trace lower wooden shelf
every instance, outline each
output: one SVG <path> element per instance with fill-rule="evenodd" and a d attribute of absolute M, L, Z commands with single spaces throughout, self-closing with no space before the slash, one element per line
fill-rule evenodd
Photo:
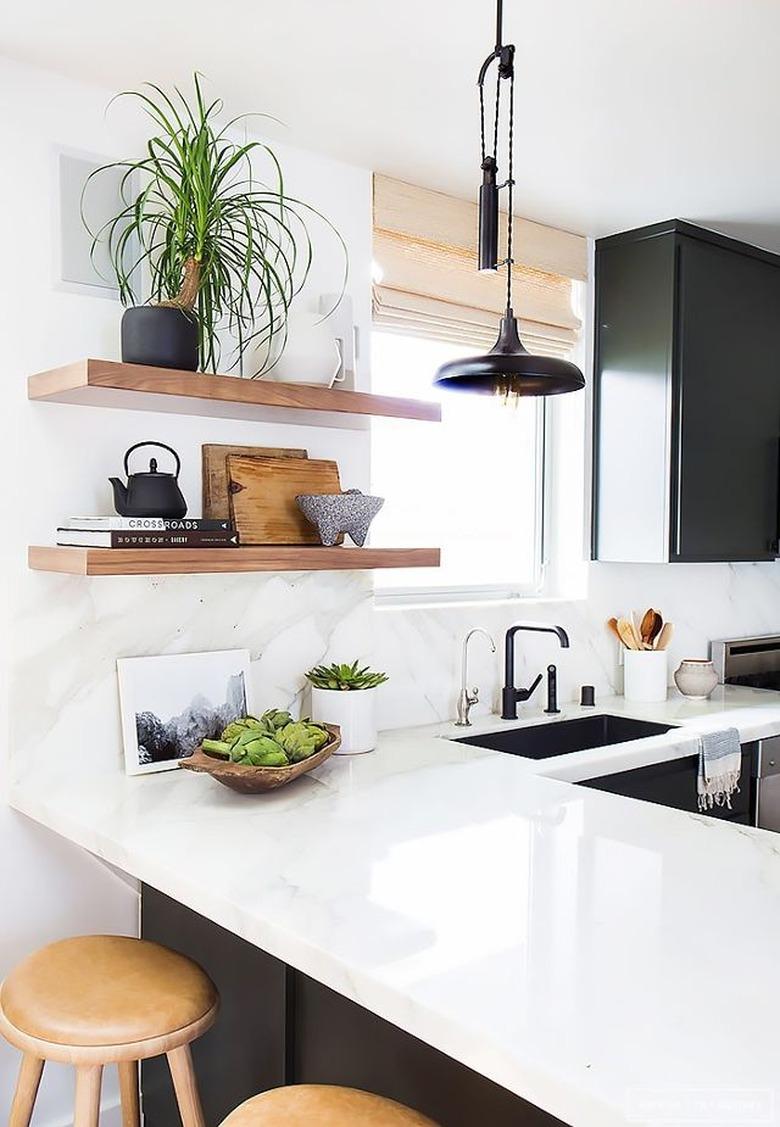
<path fill-rule="evenodd" d="M 28 550 L 28 566 L 35 570 L 87 576 L 189 574 L 258 572 L 357 570 L 392 568 L 438 567 L 440 563 L 440 550 L 436 548 L 417 548 L 409 549 L 297 546 L 264 546 L 229 548 L 110 549 L 48 546 L 30 546 Z"/>

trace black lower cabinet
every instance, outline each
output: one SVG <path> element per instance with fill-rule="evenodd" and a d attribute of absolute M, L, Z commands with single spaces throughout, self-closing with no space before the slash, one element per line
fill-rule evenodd
<path fill-rule="evenodd" d="M 564 1123 L 416 1038 L 297 971 L 145 884 L 142 889 L 142 935 L 194 958 L 210 974 L 221 995 L 221 1010 L 214 1028 L 191 1046 L 207 1124 L 216 1125 L 239 1103 L 265 1089 L 290 1083 L 316 1083 L 352 1086 L 395 1099 L 427 1115 L 443 1127 L 564 1127 Z M 178 1119 L 165 1058 L 142 1063 L 142 1094 L 145 1127 L 171 1127 Z"/>
<path fill-rule="evenodd" d="M 697 795 L 698 756 L 694 755 L 675 760 L 625 771 L 584 781 L 580 785 L 685 811 L 698 812 Z M 717 806 L 707 812 L 709 816 L 740 824 L 754 824 L 756 793 L 754 773 L 756 744 L 743 745 L 740 790 L 732 797 L 731 807 Z"/>
<path fill-rule="evenodd" d="M 207 1125 L 216 1127 L 236 1105 L 263 1089 L 285 1084 L 287 1069 L 285 1034 L 288 1005 L 288 969 L 283 963 L 145 884 L 142 888 L 141 935 L 195 959 L 211 977 L 220 993 L 220 1009 L 215 1025 L 191 1046 Z M 144 1127 L 172 1127 L 180 1122 L 166 1059 L 161 1057 L 141 1063 Z"/>
<path fill-rule="evenodd" d="M 295 999 L 294 1077 L 298 1083 L 331 1083 L 360 1088 L 395 1099 L 426 1114 L 444 1127 L 552 1127 L 560 1121 L 352 1002 L 304 975 L 296 975 Z"/>

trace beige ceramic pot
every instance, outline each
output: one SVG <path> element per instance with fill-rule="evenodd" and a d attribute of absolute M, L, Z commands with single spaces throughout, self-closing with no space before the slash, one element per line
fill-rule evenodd
<path fill-rule="evenodd" d="M 674 681 L 681 694 L 692 700 L 706 700 L 719 682 L 712 661 L 704 659 L 684 659 L 674 674 Z"/>

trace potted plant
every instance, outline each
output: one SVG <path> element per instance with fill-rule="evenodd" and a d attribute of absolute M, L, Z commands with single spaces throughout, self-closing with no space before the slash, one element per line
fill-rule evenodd
<path fill-rule="evenodd" d="M 188 99 L 177 88 L 171 96 L 154 84 L 124 94 L 137 98 L 157 128 L 141 158 L 109 163 L 89 175 L 82 196 L 82 218 L 96 245 L 105 242 L 121 300 L 127 308 L 122 321 L 122 359 L 126 362 L 191 370 L 218 371 L 221 351 L 220 334 L 227 331 L 236 343 L 230 369 L 239 366 L 250 343 L 257 358 L 253 378 L 273 366 L 285 346 L 288 308 L 308 276 L 315 250 L 305 221 L 313 216 L 323 221 L 338 241 L 345 262 L 341 293 L 346 282 L 347 256 L 345 243 L 331 223 L 312 207 L 286 194 L 281 167 L 272 150 L 260 141 L 236 142 L 236 127 L 250 115 L 240 115 L 218 127 L 223 102 L 205 100 L 199 75 L 194 75 L 194 97 Z M 109 169 L 122 168 L 120 212 L 94 232 L 85 217 L 90 180 Z M 149 280 L 149 304 L 136 305 L 137 291 L 146 273 Z M 255 160 L 264 160 L 270 170 L 270 183 L 258 181 Z"/>
<path fill-rule="evenodd" d="M 387 674 L 371 671 L 368 666 L 360 668 L 357 660 L 350 664 L 319 665 L 307 672 L 306 677 L 311 684 L 312 708 L 312 718 L 320 722 L 338 725 L 341 731 L 341 745 L 335 754 L 354 754 L 371 751 L 375 747 L 377 735 L 375 712 L 376 688 L 388 680 Z"/>

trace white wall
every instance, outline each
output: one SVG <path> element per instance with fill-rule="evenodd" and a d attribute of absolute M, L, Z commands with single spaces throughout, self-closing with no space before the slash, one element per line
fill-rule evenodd
<path fill-rule="evenodd" d="M 6 158 L 0 180 L 0 218 L 4 265 L 0 275 L 3 363 L 0 385 L 5 525 L 3 536 L 5 670 L 10 692 L 1 705 L 10 729 L 14 771 L 21 774 L 38 767 L 42 786 L 48 772 L 122 769 L 115 677 L 116 656 L 244 646 L 251 649 L 254 687 L 263 706 L 292 704 L 300 690 L 302 669 L 335 653 L 367 653 L 370 579 L 362 574 L 83 579 L 28 572 L 25 545 L 51 542 L 59 518 L 112 510 L 107 476 L 120 473 L 123 450 L 137 440 L 156 437 L 175 446 L 183 459 L 183 487 L 194 515 L 200 512 L 200 444 L 205 441 L 305 446 L 312 455 L 338 458 L 345 487 L 368 485 L 368 432 L 263 425 L 27 403 L 26 375 L 85 356 L 118 357 L 119 304 L 110 300 L 58 291 L 54 286 L 56 149 L 60 146 L 108 157 L 136 153 L 145 127 L 139 112 L 121 104 L 104 116 L 111 93 L 0 60 L 0 135 Z M 87 931 L 136 932 L 137 891 L 94 859 L 0 806 L 0 886 L 3 906 L 0 976 L 27 952 L 56 937 Z M 364 337 L 369 324 L 370 184 L 369 173 L 274 144 L 285 166 L 289 189 L 327 214 L 346 238 L 351 256 L 350 290 Z M 47 1069 L 35 1122 L 42 1127 L 69 1122 L 73 1080 L 66 1069 Z M 301 300 L 314 309 L 317 295 L 339 285 L 334 245 L 327 244 Z M 4 1044 L 0 1046 L 0 1119 L 10 1103 L 17 1056 Z M 114 1102 L 116 1089 L 108 1076 L 104 1103 Z"/>

